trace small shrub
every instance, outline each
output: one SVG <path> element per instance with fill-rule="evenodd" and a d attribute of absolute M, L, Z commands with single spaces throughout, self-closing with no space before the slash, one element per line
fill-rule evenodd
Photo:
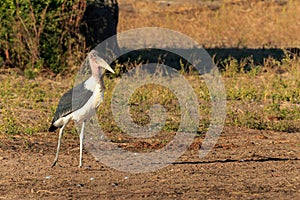
<path fill-rule="evenodd" d="M 53 72 L 58 73 L 65 69 L 67 65 L 76 60 L 76 54 L 73 54 L 74 51 L 83 50 L 84 46 L 84 42 L 83 38 L 79 33 L 79 22 L 82 18 L 85 7 L 85 0 L 74 0 L 70 1 L 64 0 L 46 0 L 42 1 L 30 0 L 0 0 L 1 4 L 0 13 L 0 57 L 5 63 L 11 66 L 26 70 L 25 75 L 30 77 L 34 76 L 34 72 L 39 71 L 42 67 L 46 67 L 52 70 Z"/>

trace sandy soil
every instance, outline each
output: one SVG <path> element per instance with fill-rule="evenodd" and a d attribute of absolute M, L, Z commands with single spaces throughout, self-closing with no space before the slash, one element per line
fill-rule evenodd
<path fill-rule="evenodd" d="M 69 134 L 65 135 L 59 161 L 57 166 L 50 168 L 51 163 L 54 158 L 56 147 L 57 134 L 41 133 L 35 134 L 27 139 L 17 137 L 8 139 L 3 137 L 0 142 L 0 199 L 139 199 L 274 199 L 300 199 L 300 133 L 284 133 L 265 131 L 230 128 L 226 128 L 215 147 L 203 160 L 198 157 L 198 150 L 202 140 L 202 136 L 196 137 L 194 142 L 188 151 L 174 163 L 154 172 L 137 174 L 123 172 L 110 168 L 95 160 L 91 154 L 85 151 L 84 156 L 84 168 L 78 168 L 78 136 Z"/>

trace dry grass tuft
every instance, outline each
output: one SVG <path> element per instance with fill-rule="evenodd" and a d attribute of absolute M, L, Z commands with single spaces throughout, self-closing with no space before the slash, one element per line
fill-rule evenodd
<path fill-rule="evenodd" d="M 247 0 L 201 1 L 197 3 L 175 3 L 168 4 L 161 1 L 149 1 L 121 0 L 120 13 L 119 32 L 131 29 L 151 26 L 167 28 L 178 31 L 189 36 L 206 47 L 246 47 L 250 48 L 265 47 L 300 47 L 300 39 L 298 35 L 300 28 L 300 1 L 295 0 L 283 1 L 267 0 L 269 1 Z"/>

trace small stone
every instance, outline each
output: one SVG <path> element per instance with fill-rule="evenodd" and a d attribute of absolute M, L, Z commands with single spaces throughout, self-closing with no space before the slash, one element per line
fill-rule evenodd
<path fill-rule="evenodd" d="M 112 183 L 112 186 L 116 187 L 120 184 L 117 183 Z"/>

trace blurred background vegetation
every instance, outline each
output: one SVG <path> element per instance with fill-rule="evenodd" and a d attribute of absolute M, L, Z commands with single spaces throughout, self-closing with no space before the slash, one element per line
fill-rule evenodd
<path fill-rule="evenodd" d="M 15 67 L 25 71 L 25 76 L 32 77 L 36 73 L 43 68 L 49 69 L 55 73 L 61 72 L 69 65 L 77 62 L 80 57 L 76 54 L 85 50 L 84 39 L 80 32 L 80 22 L 83 16 L 86 4 L 84 0 L 0 0 L 1 4 L 0 11 L 0 66 Z"/>

